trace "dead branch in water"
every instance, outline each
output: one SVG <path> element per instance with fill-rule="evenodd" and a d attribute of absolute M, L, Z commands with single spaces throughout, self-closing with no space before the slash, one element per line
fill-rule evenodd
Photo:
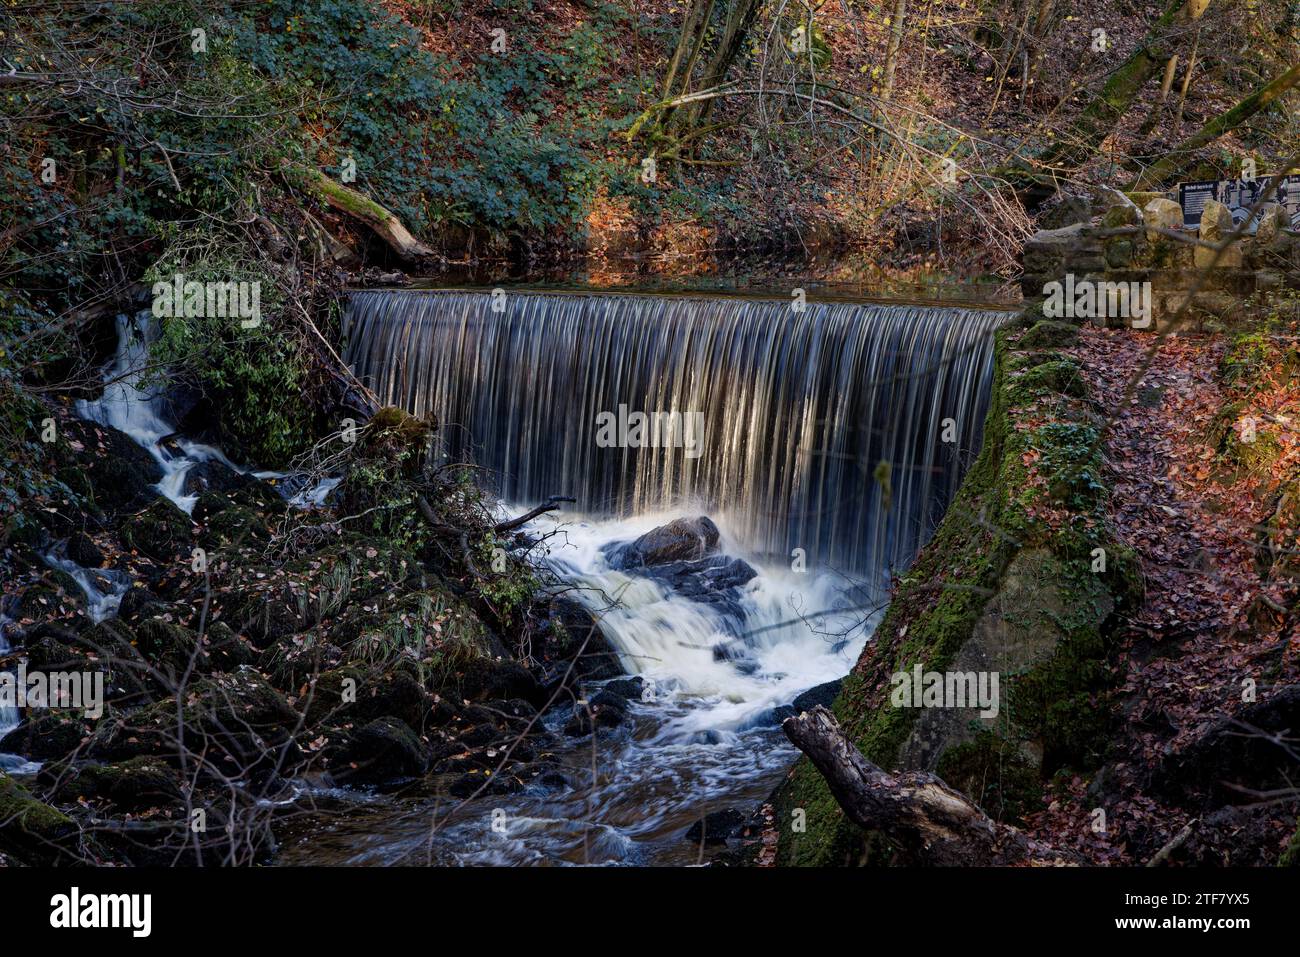
<path fill-rule="evenodd" d="M 785 720 L 782 727 L 787 737 L 809 758 L 828 783 L 834 797 L 852 821 L 865 830 L 881 832 L 897 846 L 910 864 L 947 866 L 1073 863 L 1064 853 L 1036 844 L 1016 829 L 991 820 L 976 804 L 928 772 L 906 772 L 891 774 L 869 762 L 843 732 L 830 711 L 821 705 Z"/>

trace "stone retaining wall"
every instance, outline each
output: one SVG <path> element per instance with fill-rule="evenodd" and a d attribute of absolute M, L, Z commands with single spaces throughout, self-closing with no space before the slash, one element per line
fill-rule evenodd
<path fill-rule="evenodd" d="M 1049 317 L 1115 327 L 1129 326 L 1150 331 L 1196 331 L 1233 323 L 1244 313 L 1246 299 L 1274 295 L 1287 289 L 1300 289 L 1300 234 L 1290 228 L 1284 207 L 1269 203 L 1261 213 L 1257 232 L 1225 244 L 1233 229 L 1231 212 L 1212 199 L 1206 205 L 1198 232 L 1184 229 L 1179 203 L 1151 194 L 1132 194 L 1142 205 L 1116 193 L 1114 204 L 1101 215 L 1099 222 L 1080 223 L 1060 229 L 1040 231 L 1027 242 L 1023 255 L 1022 291 L 1028 303 L 1041 302 Z M 1109 293 L 1116 287 L 1101 284 L 1149 284 L 1150 315 L 1136 316 L 1122 309 L 1083 309 L 1084 315 L 1052 315 L 1051 282 L 1067 283 L 1074 289 L 1085 283 Z"/>

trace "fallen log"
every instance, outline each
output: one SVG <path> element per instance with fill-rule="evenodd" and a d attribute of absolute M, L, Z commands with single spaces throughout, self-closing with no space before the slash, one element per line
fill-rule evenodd
<path fill-rule="evenodd" d="M 414 237 L 395 214 L 359 192 L 336 182 L 318 170 L 294 164 L 291 168 L 297 174 L 301 182 L 319 199 L 336 210 L 360 220 L 379 236 L 404 261 L 414 261 L 436 255 L 432 249 Z"/>
<path fill-rule="evenodd" d="M 551 496 L 546 502 L 515 518 L 504 521 L 495 525 L 493 531 L 497 534 L 502 534 L 520 527 L 539 515 L 557 509 L 560 503 L 572 503 L 577 501 L 571 497 Z"/>
<path fill-rule="evenodd" d="M 1075 863 L 1073 855 L 1039 845 L 1014 828 L 994 821 L 969 799 L 926 771 L 890 774 L 868 761 L 841 729 L 830 711 L 820 705 L 783 721 L 783 732 L 810 760 L 826 780 L 834 797 L 851 820 L 862 829 L 881 833 L 895 845 L 907 864 L 937 866 L 971 866 Z"/>

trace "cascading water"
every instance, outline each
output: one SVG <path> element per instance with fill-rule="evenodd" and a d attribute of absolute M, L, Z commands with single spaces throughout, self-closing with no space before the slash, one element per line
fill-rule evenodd
<path fill-rule="evenodd" d="M 0 771 L 9 774 L 33 774 L 41 768 L 38 763 L 29 761 L 20 755 L 0 752 Z M 0 696 L 0 740 L 21 723 L 21 715 L 15 703 L 7 700 L 7 696 Z M 10 642 L 10 632 L 16 628 L 5 599 L 0 597 L 0 659 L 9 654 L 12 649 Z"/>
<path fill-rule="evenodd" d="M 402 292 L 377 291 L 354 294 L 346 323 L 347 359 L 383 400 L 418 414 L 432 412 L 441 426 L 446 455 L 470 459 L 499 475 L 501 498 L 515 503 L 571 494 L 584 515 L 621 517 L 689 507 L 722 518 L 746 548 L 784 560 L 798 547 L 810 564 L 866 575 L 882 586 L 890 569 L 903 569 L 931 531 L 958 482 L 963 458 L 979 445 L 994 329 L 1004 314 L 981 310 L 853 303 L 806 303 L 798 313 L 789 301 L 548 293 Z M 699 436 L 682 427 L 674 447 L 602 447 L 601 423 L 637 412 L 697 417 Z"/>
<path fill-rule="evenodd" d="M 755 808 L 794 756 L 776 724 L 777 707 L 851 669 L 875 621 L 871 605 L 930 535 L 979 444 L 991 367 L 992 333 L 1006 315 L 982 310 L 896 305 L 808 304 L 802 313 L 782 301 L 597 294 L 379 291 L 354 294 L 346 321 L 347 359 L 385 402 L 437 417 L 445 456 L 493 469 L 511 512 L 554 494 L 575 496 L 578 514 L 540 517 L 532 530 L 555 531 L 549 561 L 594 613 L 626 666 L 655 688 L 654 700 L 632 703 L 632 728 L 558 749 L 574 772 L 571 790 L 534 789 L 485 802 L 505 811 L 504 827 L 488 827 L 483 806 L 457 810 L 430 834 L 432 801 L 397 810 L 367 800 L 321 835 L 285 853 L 285 861 L 513 863 L 556 862 L 691 863 L 701 852 L 681 837 L 702 814 L 726 807 Z M 660 577 L 620 566 L 614 547 L 680 515 L 703 513 L 718 521 L 722 553 L 747 559 L 758 573 L 719 604 L 680 593 Z M 698 414 L 699 432 L 682 429 L 657 445 L 605 447 L 599 428 L 637 413 Z M 564 713 L 547 717 L 546 727 L 559 732 Z"/>

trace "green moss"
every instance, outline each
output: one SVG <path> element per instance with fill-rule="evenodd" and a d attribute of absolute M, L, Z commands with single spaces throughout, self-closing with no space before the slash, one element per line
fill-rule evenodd
<path fill-rule="evenodd" d="M 1089 420 L 1078 364 L 1058 356 L 1016 354 L 1005 331 L 997 336 L 994 377 L 982 448 L 935 535 L 903 578 L 884 618 L 844 686 L 834 708 L 841 725 L 867 758 L 882 767 L 917 766 L 918 736 L 941 735 L 929 766 L 951 775 L 994 813 L 1013 819 L 1035 807 L 1045 779 L 1060 767 L 1094 765 L 1108 720 L 1108 625 L 1117 608 L 1129 608 L 1142 593 L 1133 553 L 1114 541 L 1106 526 L 1106 490 L 1101 483 L 1101 440 Z M 801 759 L 777 794 L 780 864 L 889 863 L 893 852 L 878 835 L 865 835 L 848 821 L 815 768 Z M 1001 673 L 1000 715 L 969 728 L 931 718 L 919 725 L 924 710 L 891 706 L 889 677 L 919 664 L 927 671 L 968 670 L 957 658 L 970 645 L 996 661 L 1022 662 Z M 808 826 L 802 834 L 792 828 L 800 811 Z M 1026 420 L 1029 409 L 1037 423 L 1046 415 L 1054 419 L 1031 427 Z M 1050 509 L 1052 525 L 1040 517 Z"/>
<path fill-rule="evenodd" d="M 69 817 L 38 800 L 6 774 L 0 772 L 0 850 L 29 865 L 53 864 L 75 852 L 75 839 L 79 829 Z"/>
<path fill-rule="evenodd" d="M 1073 324 L 1045 319 L 1037 322 L 1025 332 L 1016 345 L 1021 349 L 1043 349 L 1075 345 L 1079 336 L 1079 328 Z"/>

